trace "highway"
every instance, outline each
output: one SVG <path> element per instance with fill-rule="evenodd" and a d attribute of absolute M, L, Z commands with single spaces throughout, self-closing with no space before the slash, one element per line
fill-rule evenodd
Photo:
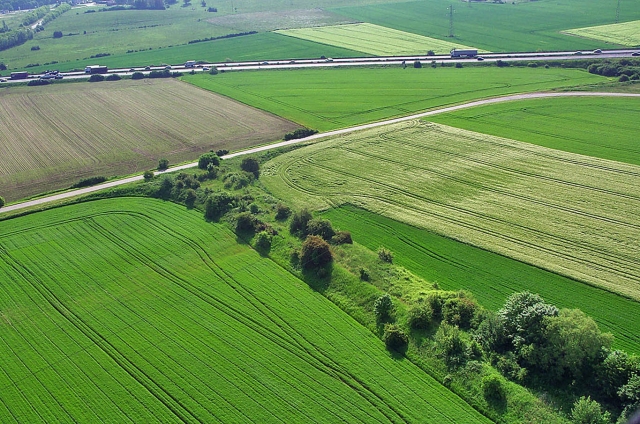
<path fill-rule="evenodd" d="M 438 55 L 432 56 L 417 55 L 409 56 L 367 57 L 343 58 L 250 61 L 244 62 L 233 62 L 203 63 L 194 68 L 187 68 L 183 65 L 169 65 L 171 72 L 204 72 L 204 68 L 216 67 L 221 71 L 263 70 L 353 66 L 378 66 L 387 65 L 402 66 L 403 62 L 408 67 L 413 66 L 413 62 L 420 61 L 423 66 L 429 66 L 434 60 L 437 64 L 474 63 L 480 62 L 477 58 L 452 58 L 448 55 Z M 484 63 L 497 61 L 512 62 L 516 61 L 539 62 L 559 60 L 598 59 L 609 59 L 632 58 L 634 53 L 640 53 L 638 49 L 623 49 L 621 50 L 602 50 L 600 54 L 592 51 L 572 51 L 539 53 L 533 52 L 503 53 L 480 53 Z M 166 66 L 136 66 L 129 68 L 120 68 L 109 70 L 107 74 L 117 74 L 121 76 L 129 76 L 136 72 L 141 72 L 147 76 L 151 71 L 160 71 L 165 70 Z M 64 79 L 86 79 L 90 76 L 83 71 L 77 72 L 62 72 Z M 7 80 L 1 84 L 26 82 L 39 78 L 44 74 L 35 74 L 26 79 Z M 98 58 L 95 64 L 99 64 Z"/>

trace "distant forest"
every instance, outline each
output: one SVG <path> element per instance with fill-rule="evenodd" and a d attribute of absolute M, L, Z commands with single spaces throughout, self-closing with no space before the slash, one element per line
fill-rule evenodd
<path fill-rule="evenodd" d="M 7 10 L 11 11 L 16 10 L 34 9 L 44 5 L 48 5 L 52 4 L 52 0 L 0 0 L 0 10 Z"/>

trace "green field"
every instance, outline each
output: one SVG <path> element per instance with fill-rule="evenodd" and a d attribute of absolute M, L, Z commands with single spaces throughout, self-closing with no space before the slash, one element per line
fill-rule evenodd
<path fill-rule="evenodd" d="M 640 145 L 636 137 L 640 132 L 640 98 L 615 98 L 591 97 L 589 98 L 564 98 L 534 99 L 479 107 L 427 118 L 431 121 L 488 134 L 522 141 L 560 150 L 633 164 L 640 165 Z"/>
<path fill-rule="evenodd" d="M 375 251 L 382 245 L 394 252 L 394 262 L 445 290 L 469 290 L 486 307 L 495 311 L 503 306 L 505 299 L 513 293 L 527 290 L 542 295 L 547 302 L 566 308 L 578 308 L 596 319 L 601 329 L 615 334 L 615 347 L 631 353 L 640 353 L 640 335 L 637 331 L 640 314 L 640 303 L 631 300 L 504 256 L 444 237 L 429 231 L 412 226 L 360 209 L 348 205 L 326 211 L 321 216 L 330 220 L 335 228 L 349 229 L 355 242 Z M 428 291 L 429 287 L 397 287 L 405 298 L 415 297 L 421 289 Z"/>
<path fill-rule="evenodd" d="M 298 207 L 307 206 L 319 209 L 350 203 L 376 213 L 474 245 L 635 299 L 640 301 L 640 216 L 636 213 L 640 206 L 640 167 L 573 154 L 520 142 L 419 121 L 413 121 L 368 130 L 317 143 L 273 159 L 263 167 L 261 180 L 276 197 L 285 199 Z"/>
<path fill-rule="evenodd" d="M 38 60 L 41 66 L 33 67 L 26 69 L 32 73 L 42 71 L 54 67 L 61 70 L 82 69 L 86 66 L 98 63 L 114 68 L 125 68 L 167 63 L 172 64 L 180 64 L 190 60 L 200 60 L 209 62 L 240 61 L 256 61 L 277 58 L 295 59 L 324 56 L 329 57 L 348 57 L 363 56 L 362 53 L 336 47 L 326 46 L 273 33 L 261 33 L 252 35 L 172 47 L 110 56 L 97 59 L 75 60 L 69 60 L 53 65 L 42 65 L 49 61 L 58 59 L 57 52 L 42 58 L 34 56 L 25 56 L 20 62 L 10 61 L 6 62 L 8 66 L 24 66 L 32 60 Z"/>
<path fill-rule="evenodd" d="M 91 83 L 57 84 L 45 87 L 13 87 L 2 90 L 0 108 L 0 154 L 4 159 L 0 164 L 0 184 L 4 198 L 11 201 L 50 190 L 66 188 L 78 182 L 81 178 L 139 173 L 156 167 L 160 158 L 167 158 L 171 164 L 194 160 L 201 154 L 212 149 L 236 150 L 281 139 L 285 133 L 297 128 L 295 124 L 215 94 L 175 80 L 157 80 L 150 80 Z"/>
<path fill-rule="evenodd" d="M 365 53 L 379 56 L 396 55 L 412 55 L 425 54 L 429 49 L 438 54 L 448 54 L 453 48 L 470 48 L 463 45 L 410 33 L 367 23 L 357 23 L 355 24 L 328 26 L 277 31 L 277 33 L 323 44 L 345 48 Z"/>
<path fill-rule="evenodd" d="M 122 198 L 68 206 L 0 223 L 0 312 L 1 391 L 0 418 L 1 422 L 339 422 L 397 422 L 472 423 L 489 421 L 407 360 L 395 360 L 387 353 L 381 341 L 317 293 L 283 269 L 236 241 L 236 236 L 224 226 L 205 223 L 200 214 L 171 203 L 148 199 Z"/>
<path fill-rule="evenodd" d="M 606 47 L 604 42 L 577 38 L 560 32 L 573 28 L 615 23 L 616 3 L 593 0 L 580 1 L 572 0 L 511 2 L 500 4 L 470 2 L 454 4 L 454 39 L 448 38 L 449 30 L 449 15 L 447 9 L 451 2 L 443 0 L 429 0 L 367 6 L 337 8 L 332 10 L 349 18 L 426 36 L 455 42 L 497 52 L 536 51 L 592 49 Z M 621 3 L 620 10 L 621 19 L 625 21 L 640 19 L 640 0 L 631 0 Z"/>
<path fill-rule="evenodd" d="M 564 69 L 475 67 L 459 69 L 453 68 L 425 68 L 419 69 L 385 68 L 277 70 L 271 71 L 227 73 L 214 76 L 206 75 L 185 76 L 185 81 L 281 116 L 308 127 L 323 131 L 410 114 L 432 108 L 487 97 L 606 82 L 606 78 L 590 74 L 585 71 Z"/>
<path fill-rule="evenodd" d="M 574 29 L 565 31 L 566 33 L 577 36 L 587 38 L 603 41 L 607 43 L 617 44 L 627 46 L 640 46 L 640 20 L 634 21 L 615 24 L 605 25 Z"/>

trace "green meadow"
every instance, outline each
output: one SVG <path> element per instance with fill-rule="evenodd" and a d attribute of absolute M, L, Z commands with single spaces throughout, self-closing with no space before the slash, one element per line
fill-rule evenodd
<path fill-rule="evenodd" d="M 640 165 L 640 147 L 637 136 L 640 132 L 640 98 L 584 97 L 582 98 L 563 98 L 535 99 L 478 107 L 427 118 L 431 121 L 492 135 L 509 138 L 559 150 L 627 163 Z"/>
<path fill-rule="evenodd" d="M 206 223 L 201 214 L 172 203 L 143 198 L 119 198 L 62 207 L 0 223 L 0 354 L 2 358 L 0 418 L 1 422 L 335 422 L 389 422 L 482 423 L 490 421 L 406 359 L 393 359 L 374 335 L 290 273 L 239 242 L 226 225 Z"/>
<path fill-rule="evenodd" d="M 346 69 L 337 68 L 224 73 L 213 76 L 205 75 L 185 76 L 183 80 L 198 86 L 227 96 L 314 129 L 323 131 L 407 115 L 428 109 L 488 97 L 606 82 L 608 79 L 579 70 L 566 69 L 473 67 L 459 69 L 451 67 L 427 67 L 420 69 L 395 67 Z"/>
<path fill-rule="evenodd" d="M 358 20 L 430 37 L 437 38 L 498 52 L 571 50 L 613 47 L 618 45 L 607 45 L 602 41 L 590 40 L 564 34 L 560 31 L 575 28 L 615 23 L 616 3 L 596 0 L 588 0 L 577 2 L 573 0 L 509 2 L 501 4 L 478 2 L 470 2 L 454 4 L 454 37 L 449 39 L 449 14 L 447 9 L 452 2 L 441 0 L 428 0 L 366 6 L 337 8 L 331 10 L 350 18 Z M 620 4 L 620 16 L 622 21 L 640 20 L 640 0 L 630 0 Z"/>
<path fill-rule="evenodd" d="M 608 43 L 618 44 L 626 46 L 640 46 L 640 20 L 613 24 L 572 29 L 565 32 L 569 34 L 601 41 Z"/>
<path fill-rule="evenodd" d="M 526 263 L 477 247 L 349 205 L 343 206 L 322 212 L 322 217 L 329 219 L 336 228 L 349 228 L 355 242 L 375 251 L 382 245 L 394 252 L 394 262 L 402 266 L 431 283 L 437 283 L 440 288 L 446 290 L 468 290 L 486 307 L 494 311 L 502 307 L 506 298 L 513 293 L 526 290 L 541 295 L 548 302 L 565 308 L 578 308 L 596 319 L 601 329 L 615 334 L 615 347 L 629 352 L 640 353 L 640 336 L 636 330 L 640 313 L 640 304 L 634 301 Z M 428 291 L 429 287 L 400 289 L 404 297 L 416 297 L 421 289 Z"/>

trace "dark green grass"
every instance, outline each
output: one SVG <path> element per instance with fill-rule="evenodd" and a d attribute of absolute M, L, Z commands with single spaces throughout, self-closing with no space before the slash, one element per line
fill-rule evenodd
<path fill-rule="evenodd" d="M 428 120 L 456 127 L 531 143 L 555 149 L 633 164 L 640 165 L 640 145 L 637 140 L 640 129 L 640 98 L 597 98 L 571 98 L 535 99 L 480 107 L 433 117 Z"/>
<path fill-rule="evenodd" d="M 0 224 L 0 356 L 1 422 L 382 422 L 395 421 L 447 423 L 489 421 L 409 361 L 393 359 L 374 335 L 285 270 L 236 241 L 236 236 L 221 224 L 207 224 L 199 213 L 172 203 L 140 198 L 122 198 L 78 204 L 5 221 Z"/>
<path fill-rule="evenodd" d="M 185 80 L 200 87 L 220 93 L 250 105 L 270 112 L 311 128 L 323 131 L 406 115 L 431 108 L 463 102 L 479 98 L 604 82 L 605 78 L 590 74 L 585 71 L 564 69 L 479 67 L 458 69 L 454 68 L 381 68 L 339 68 L 267 71 L 218 74 L 214 76 L 206 75 L 186 76 Z"/>
<path fill-rule="evenodd" d="M 615 23 L 616 3 L 612 1 L 587 0 L 583 1 L 568 0 L 519 2 L 515 4 L 468 3 L 459 3 L 454 5 L 454 39 L 449 38 L 449 15 L 447 9 L 451 2 L 443 0 L 430 0 L 369 6 L 337 8 L 332 11 L 351 18 L 436 38 L 444 39 L 492 51 L 538 51 L 591 49 L 620 46 L 607 45 L 603 42 L 584 39 L 559 33 L 563 30 L 595 25 Z M 621 21 L 628 21 L 640 19 L 640 0 L 630 0 L 621 3 L 620 12 Z"/>
<path fill-rule="evenodd" d="M 394 253 L 394 262 L 446 290 L 469 290 L 487 309 L 496 310 L 502 306 L 507 296 L 515 292 L 527 290 L 541 295 L 547 301 L 560 307 L 578 308 L 594 318 L 603 330 L 611 332 L 616 336 L 615 346 L 629 352 L 640 353 L 640 336 L 637 331 L 640 321 L 640 304 L 631 300 L 539 268 L 478 248 L 350 206 L 345 206 L 324 212 L 322 217 L 329 218 L 335 227 L 351 231 L 354 241 L 374 250 L 383 245 Z"/>

